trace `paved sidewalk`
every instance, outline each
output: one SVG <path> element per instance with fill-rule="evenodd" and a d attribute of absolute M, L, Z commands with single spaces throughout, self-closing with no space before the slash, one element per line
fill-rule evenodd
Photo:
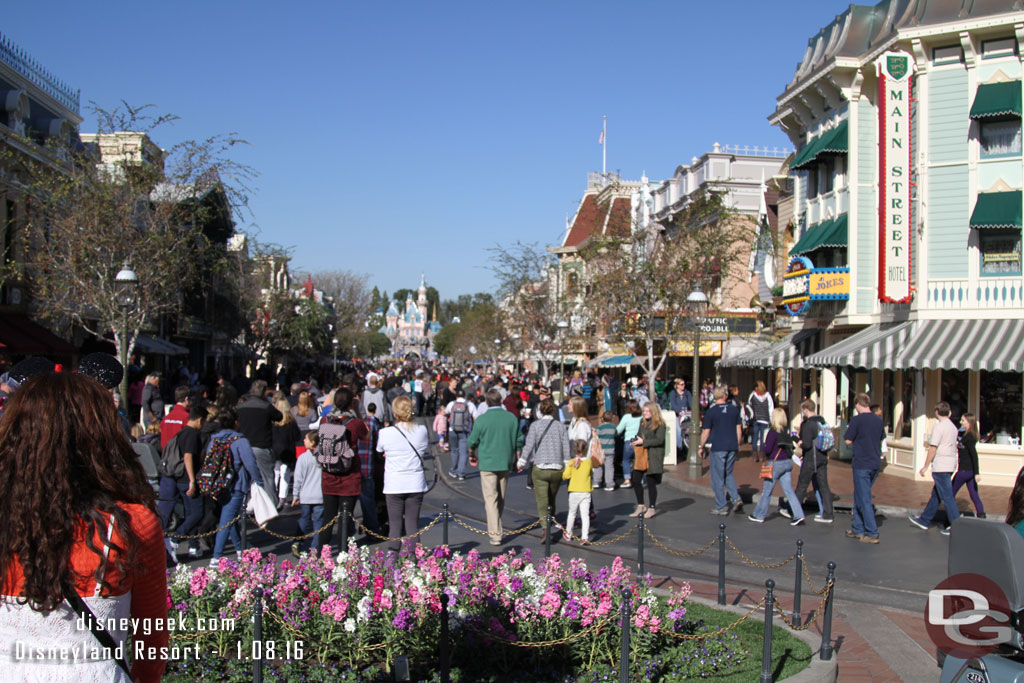
<path fill-rule="evenodd" d="M 928 482 L 918 482 L 882 471 L 872 488 L 873 500 L 876 508 L 891 515 L 917 514 L 924 508 L 931 494 L 932 484 Z M 754 461 L 748 443 L 741 447 L 734 471 L 741 496 L 748 499 L 760 491 L 760 463 Z M 829 486 L 836 498 L 835 505 L 841 508 L 852 507 L 853 493 L 852 469 L 849 462 L 831 459 L 828 468 Z M 681 490 L 700 495 L 711 495 L 707 458 L 702 464 L 702 477 L 695 479 L 687 476 L 687 466 L 685 462 L 666 468 L 665 483 Z M 988 518 L 1004 519 L 1007 511 L 1010 488 L 979 485 L 979 491 Z M 957 498 L 960 511 L 974 513 L 974 509 L 965 487 L 960 490 Z M 782 491 L 777 490 L 773 495 L 778 496 Z"/>

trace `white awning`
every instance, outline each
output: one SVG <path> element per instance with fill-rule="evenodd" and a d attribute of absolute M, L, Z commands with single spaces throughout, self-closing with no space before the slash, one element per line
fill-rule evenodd
<path fill-rule="evenodd" d="M 807 365 L 824 367 L 837 366 L 847 366 L 870 369 L 896 369 L 900 367 L 897 362 L 899 353 L 905 347 L 907 339 L 911 336 L 914 323 L 909 321 L 894 323 L 885 323 L 871 326 L 843 340 L 809 356 L 805 361 Z"/>
<path fill-rule="evenodd" d="M 950 369 L 1024 372 L 1024 319 L 986 319 L 982 320 L 935 320 L 919 321 L 904 350 L 898 355 L 899 367 L 933 369 Z"/>

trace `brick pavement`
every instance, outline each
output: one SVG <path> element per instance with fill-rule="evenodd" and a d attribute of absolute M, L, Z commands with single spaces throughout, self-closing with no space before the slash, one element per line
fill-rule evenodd
<path fill-rule="evenodd" d="M 923 509 L 930 497 L 932 486 L 930 482 L 919 482 L 893 474 L 888 474 L 883 470 L 874 484 L 872 491 L 874 504 L 917 510 Z M 752 459 L 749 443 L 741 447 L 734 471 L 741 495 L 747 494 L 752 495 L 760 490 L 760 464 Z M 850 463 L 833 459 L 829 461 L 828 474 L 829 485 L 836 498 L 837 504 L 851 506 L 853 497 L 853 483 Z M 1004 517 L 1008 508 L 1009 488 L 986 486 L 982 484 L 978 489 L 988 517 Z M 686 476 L 686 462 L 666 469 L 666 476 L 681 482 L 699 485 L 710 489 L 707 459 L 702 466 L 702 477 L 695 479 Z M 963 512 L 969 511 L 973 514 L 974 508 L 964 486 L 957 496 L 959 510 Z"/>
<path fill-rule="evenodd" d="M 899 630 L 920 647 L 921 652 L 917 652 L 916 668 L 896 670 L 882 657 L 877 637 L 857 631 L 844 614 L 848 608 L 840 597 L 835 604 L 832 628 L 832 641 L 839 664 L 838 680 L 842 683 L 897 683 L 936 680 L 939 672 L 934 656 L 935 648 L 928 637 L 924 627 L 923 615 L 889 608 L 871 608 L 871 617 L 878 622 L 884 620 Z M 726 603 L 751 609 L 763 596 L 748 589 L 727 585 Z M 717 600 L 717 584 L 690 580 L 694 595 L 712 601 Z M 805 593 L 802 599 L 802 617 L 806 620 L 819 604 L 817 596 Z M 780 607 L 791 613 L 793 604 L 792 593 L 777 591 L 776 596 Z M 679 585 L 680 581 L 672 579 L 655 580 L 656 587 L 668 588 Z M 820 638 L 822 622 L 819 618 L 808 630 Z M 764 616 L 754 616 L 760 621 Z"/>

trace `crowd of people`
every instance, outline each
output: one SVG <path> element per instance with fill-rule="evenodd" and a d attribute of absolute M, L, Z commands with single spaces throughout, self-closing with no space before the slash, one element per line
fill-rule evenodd
<path fill-rule="evenodd" d="M 637 500 L 631 517 L 655 517 L 669 441 L 666 416 L 682 427 L 694 401 L 681 378 L 650 399 L 644 380 L 628 385 L 606 377 L 568 376 L 556 392 L 536 380 L 404 365 L 352 367 L 339 377 L 275 383 L 255 378 L 241 397 L 232 382 L 218 380 L 205 387 L 182 383 L 158 404 L 161 375 L 149 372 L 150 395 L 137 414 L 118 407 L 115 393 L 123 372 L 114 358 L 94 353 L 72 371 L 38 358 L 25 359 L 0 377 L 0 474 L 9 494 L 0 499 L 0 570 L 4 578 L 0 631 L 50 645 L 87 646 L 102 636 L 124 644 L 128 632 L 77 631 L 70 626 L 83 613 L 157 620 L 166 617 L 166 561 L 180 549 L 171 539 L 215 532 L 212 547 L 201 539 L 189 539 L 188 556 L 220 559 L 231 545 L 239 551 L 242 508 L 253 484 L 281 507 L 300 507 L 298 527 L 311 538 L 292 547 L 296 554 L 329 546 L 338 549 L 338 510 L 357 511 L 363 529 L 394 539 L 417 532 L 422 501 L 431 488 L 428 463 L 435 434 L 439 453 L 451 453 L 450 476 L 457 482 L 478 469 L 491 545 L 503 544 L 502 514 L 512 472 L 528 470 L 540 518 L 559 506 L 559 487 L 567 481 L 566 539 L 589 543 L 597 504 L 593 492 L 629 487 Z M 748 518 L 763 524 L 777 483 L 788 503 L 779 511 L 794 524 L 803 523 L 807 486 L 815 487 L 819 523 L 834 521 L 827 471 L 829 452 L 839 437 L 852 447 L 855 495 L 850 537 L 866 543 L 879 543 L 870 492 L 881 466 L 885 432 L 881 417 L 866 395 L 857 396 L 854 416 L 841 437 L 817 414 L 814 402 L 805 400 L 795 421 L 758 385 L 744 405 L 736 387 L 703 386 L 697 400 L 706 404 L 700 429 L 701 454 L 708 459 L 717 515 L 743 510 L 732 469 L 741 442 L 749 437 L 764 461 L 761 498 Z M 923 474 L 930 469 L 934 483 L 931 502 L 911 523 L 927 529 L 941 503 L 951 523 L 958 517 L 955 490 L 967 485 L 980 517 L 985 515 L 977 490 L 977 422 L 969 412 L 961 416 L 959 433 L 946 403 L 939 402 Z M 158 681 L 164 663 L 158 658 L 126 662 L 108 657 L 91 663 L 81 680 Z M 1024 470 L 1012 494 L 1007 521 L 1024 534 Z M 158 649 L 168 644 L 166 628 L 131 635 Z M 139 462 L 147 453 L 158 459 L 159 478 L 155 489 Z M 9 666 L 32 666 L 33 675 L 56 663 L 13 663 Z M 797 484 L 792 486 L 793 467 L 800 466 Z"/>

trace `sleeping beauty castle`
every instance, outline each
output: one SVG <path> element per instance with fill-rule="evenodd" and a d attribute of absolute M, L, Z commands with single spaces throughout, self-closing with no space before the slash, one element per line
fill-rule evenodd
<path fill-rule="evenodd" d="M 434 336 L 441 330 L 441 325 L 436 319 L 436 304 L 432 322 L 427 320 L 427 288 L 424 277 L 422 277 L 415 302 L 410 291 L 406 299 L 404 312 L 400 312 L 395 302 L 391 302 L 385 314 L 385 325 L 378 330 L 392 341 L 392 356 L 404 358 L 410 355 L 425 357 L 434 355 L 432 349 Z"/>

